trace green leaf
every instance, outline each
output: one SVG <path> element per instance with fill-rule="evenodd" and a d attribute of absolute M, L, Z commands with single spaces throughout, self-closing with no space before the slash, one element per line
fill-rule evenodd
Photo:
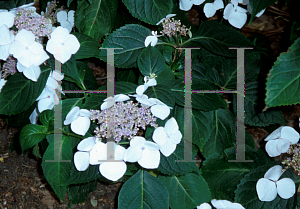
<path fill-rule="evenodd" d="M 62 186 L 66 186 L 72 184 L 81 184 L 90 182 L 98 179 L 102 177 L 102 176 L 99 171 L 99 165 L 89 165 L 88 169 L 84 171 L 78 171 L 73 164 L 72 167 L 69 178 Z"/>
<path fill-rule="evenodd" d="M 68 191 L 69 201 L 69 206 L 71 206 L 73 204 L 81 203 L 87 201 L 89 193 L 97 189 L 97 181 L 92 181 L 84 184 L 74 185 L 72 185 L 70 186 Z"/>
<path fill-rule="evenodd" d="M 78 40 L 80 44 L 80 47 L 78 51 L 74 56 L 75 59 L 82 59 L 87 58 L 94 57 L 99 53 L 99 49 L 100 45 L 99 43 L 89 36 L 81 33 L 76 33 L 78 32 L 72 34 L 75 35 Z M 78 11 L 77 9 L 76 13 Z"/>
<path fill-rule="evenodd" d="M 20 113 L 28 108 L 32 105 L 42 92 L 46 84 L 51 68 L 45 66 L 41 66 L 41 73 L 36 83 L 28 79 L 21 73 L 17 73 L 9 78 L 6 83 L 3 87 L 1 91 L 0 98 L 0 114 L 8 115 L 12 115 Z"/>
<path fill-rule="evenodd" d="M 125 68 L 137 67 L 136 61 L 138 56 L 145 47 L 144 42 L 147 36 L 152 34 L 149 29 L 137 24 L 128 24 L 118 29 L 108 36 L 103 43 L 102 48 L 123 48 L 121 49 L 114 49 L 114 63 L 116 67 Z M 107 50 L 101 49 L 99 54 L 99 58 L 107 62 Z"/>
<path fill-rule="evenodd" d="M 133 16 L 147 23 L 154 25 L 160 21 L 161 19 L 166 17 L 169 13 L 170 15 L 173 4 L 172 0 L 161 1 L 159 0 L 123 0 L 123 2 Z"/>
<path fill-rule="evenodd" d="M 120 70 L 116 71 L 116 81 L 123 81 L 127 82 L 136 83 L 137 77 L 136 73 L 135 71 L 130 69 L 131 70 Z"/>
<path fill-rule="evenodd" d="M 219 55 L 227 57 L 237 57 L 237 49 L 227 49 L 230 47 L 250 47 L 252 46 L 245 36 L 230 26 L 226 26 L 219 23 L 215 21 L 203 21 L 200 26 L 197 32 L 193 34 L 193 38 L 189 39 L 182 44 L 182 47 L 196 47 L 195 42 L 200 45 L 197 47 L 202 47 Z"/>
<path fill-rule="evenodd" d="M 184 159 L 184 141 L 183 138 L 179 144 L 178 143 L 175 152 L 173 152 L 170 156 L 166 157 L 165 156 L 161 154 L 160 161 L 160 163 L 158 169 L 161 173 L 168 175 L 180 175 L 188 173 L 193 171 L 197 171 L 198 169 L 195 162 L 176 162 L 179 161 L 183 161 Z"/>
<path fill-rule="evenodd" d="M 202 154 L 206 157 L 207 157 L 215 153 L 219 153 L 222 156 L 224 156 L 224 150 L 231 147 L 235 145 L 236 141 L 236 123 L 235 125 L 236 120 L 235 116 L 227 109 L 219 109 L 215 111 L 214 112 L 212 127 L 212 132 L 210 137 L 204 146 Z"/>
<path fill-rule="evenodd" d="M 68 180 L 70 173 L 71 166 L 71 161 L 73 157 L 72 148 L 70 144 L 70 141 L 68 137 L 63 135 L 61 140 L 57 139 L 52 141 L 47 148 L 43 156 L 42 161 L 42 167 L 44 175 L 47 181 L 52 188 L 55 193 L 61 200 L 65 201 L 65 194 L 67 190 L 67 186 L 60 186 Z M 70 162 L 63 162 L 59 161 L 60 156 L 62 160 L 70 160 Z M 57 162 L 51 162 L 51 161 L 57 160 Z"/>
<path fill-rule="evenodd" d="M 266 86 L 266 97 L 265 101 L 267 106 L 270 107 L 286 105 L 290 105 L 300 103 L 300 93 L 299 89 L 300 83 L 300 38 L 298 38 L 291 46 L 287 52 L 280 55 L 271 70 L 268 76 Z"/>
<path fill-rule="evenodd" d="M 201 204 L 205 202 L 209 202 L 211 200 L 211 196 L 210 191 L 208 185 L 203 177 L 199 174 L 190 173 L 183 176 L 171 176 L 167 177 L 163 176 L 159 176 L 159 180 L 160 178 L 166 186 L 169 192 L 170 196 L 170 207 L 173 209 L 186 209 L 195 208 Z"/>
<path fill-rule="evenodd" d="M 300 27 L 300 22 L 298 21 L 294 21 L 292 25 L 291 30 L 290 39 L 292 43 L 298 38 L 300 34 L 300 29 L 299 31 Z"/>
<path fill-rule="evenodd" d="M 87 64 L 81 61 L 77 61 L 76 64 L 78 71 L 79 76 L 81 81 L 83 81 L 83 84 L 82 84 L 86 90 L 93 90 L 98 88 L 99 87 L 98 85 L 95 77 L 92 70 L 89 68 Z"/>
<path fill-rule="evenodd" d="M 166 188 L 160 179 L 154 177 L 147 172 L 148 171 L 140 170 L 138 172 L 125 182 L 120 191 L 118 198 L 118 209 L 141 208 L 145 208 L 149 209 L 153 208 L 158 209 L 169 209 L 169 196 L 168 192 Z"/>
<path fill-rule="evenodd" d="M 40 114 L 39 119 L 42 124 L 48 128 L 46 129 L 50 131 L 54 130 L 54 111 L 52 110 L 45 110 Z"/>
<path fill-rule="evenodd" d="M 243 178 L 237 188 L 235 192 L 235 201 L 240 203 L 246 208 L 250 208 L 273 209 L 291 209 L 295 208 L 296 202 L 295 198 L 297 198 L 297 193 L 292 197 L 288 199 L 283 199 L 278 196 L 272 201 L 269 202 L 265 201 L 260 201 L 257 194 L 256 189 L 256 184 L 259 179 L 264 177 L 264 175 L 268 169 L 274 166 L 279 164 L 279 162 L 274 162 L 274 161 L 258 167 L 254 169 Z M 290 178 L 294 181 L 298 180 L 297 176 L 296 176 L 290 168 L 284 172 L 280 178 L 281 179 L 286 177 Z"/>
<path fill-rule="evenodd" d="M 28 149 L 34 146 L 44 139 L 46 137 L 47 133 L 47 127 L 45 126 L 33 124 L 28 124 L 21 130 L 20 137 L 19 139 L 22 151 L 23 152 Z"/>
<path fill-rule="evenodd" d="M 212 198 L 216 198 L 220 195 L 219 192 L 221 192 L 227 195 L 231 198 L 235 197 L 234 196 L 234 192 L 241 179 L 253 169 L 257 167 L 270 161 L 270 160 L 262 150 L 255 151 L 250 147 L 246 145 L 245 154 L 247 160 L 252 160 L 255 162 L 228 162 L 228 160 L 236 160 L 236 145 L 224 151 L 226 152 L 227 158 L 223 157 L 216 153 L 208 157 L 204 162 L 201 168 L 202 174 L 206 180 L 212 193 Z"/>
<path fill-rule="evenodd" d="M 111 31 L 116 13 L 118 2 L 117 0 L 91 0 L 89 4 L 86 0 L 82 0 L 78 2 L 77 9 L 75 13 L 75 24 L 79 31 L 80 32 L 87 35 L 91 37 L 97 41 L 101 39 L 104 36 L 111 32 Z"/>
<path fill-rule="evenodd" d="M 249 3 L 252 9 L 251 18 L 249 24 L 253 21 L 256 16 L 256 14 L 260 12 L 261 10 L 265 9 L 277 1 L 278 0 L 266 0 L 262 1 L 258 0 L 249 0 Z"/>
<path fill-rule="evenodd" d="M 247 83 L 245 86 L 245 101 L 244 99 L 245 105 L 245 123 L 252 126 L 258 126 L 262 127 L 264 126 L 268 126 L 272 124 L 281 124 L 285 125 L 286 123 L 282 115 L 282 112 L 278 110 L 268 110 L 263 112 L 259 112 L 255 109 L 257 109 L 258 97 L 259 88 L 258 87 L 257 82 L 250 82 L 252 83 Z M 234 102 L 234 106 L 236 106 L 236 102 Z"/>
<path fill-rule="evenodd" d="M 15 8 L 16 8 L 25 4 L 28 4 L 34 2 L 33 0 L 7 0 L 5 1 L 0 1 L 0 9 L 4 9 L 9 10 Z"/>
<path fill-rule="evenodd" d="M 116 82 L 115 85 L 115 94 L 135 94 L 137 86 L 136 84 L 128 82 L 124 82 L 122 81 L 120 82 Z"/>
<path fill-rule="evenodd" d="M 85 109 L 101 110 L 100 109 L 100 107 L 103 102 L 103 100 L 107 98 L 107 94 L 105 93 L 92 93 L 87 99 L 82 108 Z M 106 90 L 106 86 L 103 86 L 97 89 L 98 90 Z"/>
<path fill-rule="evenodd" d="M 192 143 L 197 145 L 200 149 L 201 153 L 203 150 L 203 148 L 205 144 L 209 138 L 211 133 L 211 127 L 213 120 L 213 113 L 212 111 L 208 112 L 204 112 L 199 110 L 195 110 L 193 109 L 191 113 L 192 115 Z M 180 130 L 183 136 L 184 136 L 184 108 L 183 108 L 179 106 L 175 106 L 174 112 L 174 116 L 178 124 Z"/>
<path fill-rule="evenodd" d="M 40 145 L 36 144 L 33 149 L 32 154 L 39 158 L 41 158 L 41 156 L 39 150 L 39 146 Z"/>
<path fill-rule="evenodd" d="M 138 67 L 143 76 L 148 76 L 153 73 L 154 73 L 157 75 L 158 75 L 168 66 L 165 64 L 165 60 L 162 54 L 155 48 L 149 45 L 147 48 L 143 49 L 137 60 Z"/>
<path fill-rule="evenodd" d="M 64 64 L 62 64 L 62 71 L 66 77 L 67 76 L 69 77 L 73 80 L 70 80 L 76 83 L 76 84 L 80 86 L 82 83 L 82 81 L 79 76 L 78 71 L 76 64 L 75 58 L 73 57 L 72 56 L 70 60 L 69 60 Z M 68 90 L 70 89 L 65 89 Z M 78 90 L 80 90 L 79 88 Z"/>
<path fill-rule="evenodd" d="M 32 113 L 37 106 L 37 104 L 35 101 L 28 109 L 18 114 L 9 116 L 7 123 L 9 125 L 18 128 L 22 128 L 26 125 L 30 123 L 30 122 L 29 118 Z"/>

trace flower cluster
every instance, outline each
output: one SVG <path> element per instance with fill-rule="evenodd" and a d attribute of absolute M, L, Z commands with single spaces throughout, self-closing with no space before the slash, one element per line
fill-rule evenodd
<path fill-rule="evenodd" d="M 163 30 L 161 32 L 162 35 L 168 35 L 166 36 L 171 37 L 177 35 L 176 33 L 177 33 L 178 31 L 181 36 L 186 36 L 188 34 L 189 30 L 190 29 L 187 29 L 185 25 L 181 25 L 181 24 L 180 20 L 174 20 L 174 18 L 170 19 L 171 18 L 167 18 L 162 22 Z"/>
<path fill-rule="evenodd" d="M 15 57 L 9 56 L 5 63 L 3 65 L 1 73 L 1 78 L 5 79 L 6 78 L 10 75 L 12 75 L 16 73 L 17 71 L 16 64 L 17 66 L 17 59 L 13 58 Z"/>
<path fill-rule="evenodd" d="M 52 31 L 52 27 L 51 20 L 47 18 L 36 13 L 34 9 L 18 9 L 16 13 L 15 20 L 14 24 L 19 31 L 23 29 L 30 31 L 35 35 L 37 41 L 40 37 L 50 36 L 48 35 L 50 35 Z"/>
<path fill-rule="evenodd" d="M 289 154 L 293 156 L 291 157 L 289 157 L 281 163 L 287 165 L 287 167 L 291 167 L 295 169 L 294 170 L 298 172 L 298 176 L 300 176 L 300 157 L 299 153 L 300 149 L 300 144 L 295 144 L 290 146 L 287 152 Z"/>
<path fill-rule="evenodd" d="M 91 110 L 91 115 L 90 120 L 98 120 L 98 124 L 101 126 L 96 128 L 95 133 L 98 138 L 107 138 L 111 137 L 111 133 L 107 133 L 107 127 L 113 127 L 112 133 L 114 137 L 116 142 L 120 141 L 122 137 L 131 138 L 137 134 L 139 128 L 146 129 L 146 126 L 150 124 L 150 125 L 154 127 L 158 126 L 155 123 L 156 119 L 151 113 L 149 108 L 145 107 L 138 107 L 138 103 L 134 103 L 130 101 L 126 103 L 121 102 L 115 103 L 117 104 L 108 109 L 104 109 L 103 111 L 95 110 Z"/>

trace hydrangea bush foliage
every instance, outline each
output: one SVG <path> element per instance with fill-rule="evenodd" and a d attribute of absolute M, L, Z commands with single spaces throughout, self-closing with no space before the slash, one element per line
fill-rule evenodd
<path fill-rule="evenodd" d="M 299 85 L 300 81 L 300 39 L 295 28 L 291 32 L 291 45 L 288 52 L 281 54 L 271 68 L 266 82 L 265 109 L 260 108 L 262 98 L 258 96 L 258 74 L 264 66 L 266 51 L 257 38 L 247 38 L 240 31 L 248 19 L 259 18 L 268 6 L 276 1 L 240 0 L 168 0 L 164 1 L 148 0 L 96 0 L 40 1 L 40 10 L 36 9 L 31 0 L 8 0 L 0 2 L 0 59 L 1 63 L 0 98 L 0 113 L 10 125 L 21 127 L 19 141 L 23 153 L 30 152 L 42 159 L 42 168 L 46 179 L 59 199 L 66 201 L 64 195 L 68 195 L 69 205 L 86 201 L 89 193 L 95 189 L 98 181 L 109 183 L 123 182 L 118 198 L 118 208 L 192 209 L 229 208 L 271 208 L 291 209 L 299 207 L 296 192 L 299 182 L 299 134 L 294 128 L 287 126 L 280 111 L 274 107 L 300 103 Z M 244 51 L 245 88 L 244 103 L 245 125 L 271 128 L 273 132 L 266 139 L 265 149 L 257 149 L 252 137 L 246 133 L 244 144 L 245 159 L 253 162 L 229 162 L 236 159 L 236 115 L 238 110 L 236 96 L 228 97 L 223 92 L 236 91 L 239 80 L 237 76 L 237 50 L 228 48 L 252 48 Z M 98 59 L 107 64 L 108 76 L 113 64 L 115 78 L 108 77 L 108 82 L 114 83 L 113 96 L 107 97 L 109 84 L 100 86 L 87 63 Z M 186 13 L 193 5 L 202 9 L 207 19 L 218 13 L 218 19 L 203 21 L 198 28 L 188 21 Z M 189 77 L 187 70 L 191 66 L 192 88 L 191 102 L 187 103 L 189 91 L 187 85 Z M 273 159 L 285 152 L 291 156 L 282 162 Z M 193 48 L 191 55 L 187 53 L 188 48 Z M 202 162 L 194 161 L 200 156 Z M 188 117 L 192 123 L 185 123 Z M 201 90 L 212 91 L 205 94 Z"/>

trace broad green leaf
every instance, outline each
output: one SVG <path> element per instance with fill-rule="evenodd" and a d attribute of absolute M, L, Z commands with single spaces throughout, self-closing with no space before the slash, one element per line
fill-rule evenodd
<path fill-rule="evenodd" d="M 82 85 L 82 81 L 79 76 L 78 71 L 76 64 L 75 58 L 73 57 L 69 60 L 64 64 L 62 64 L 62 72 L 63 72 L 65 76 L 64 78 L 66 81 L 68 76 L 69 77 L 72 79 L 68 81 L 70 81 L 74 82 L 78 85 Z M 65 89 L 68 90 L 70 89 Z M 82 89 L 77 89 L 80 90 Z"/>
<path fill-rule="evenodd" d="M 249 3 L 252 9 L 251 18 L 249 24 L 253 21 L 256 16 L 256 14 L 260 12 L 261 10 L 265 9 L 277 1 L 275 0 L 266 0 L 262 1 L 258 0 L 249 0 Z"/>
<path fill-rule="evenodd" d="M 28 149 L 34 146 L 44 139 L 47 135 L 47 127 L 45 126 L 33 124 L 29 124 L 25 126 L 21 131 L 19 139 L 22 151 L 23 152 Z"/>
<path fill-rule="evenodd" d="M 115 94 L 126 94 L 124 95 L 131 94 L 135 94 L 135 93 L 137 86 L 136 84 L 128 82 L 125 82 L 121 81 L 123 82 L 116 82 L 115 85 Z"/>
<path fill-rule="evenodd" d="M 42 124 L 48 128 L 46 129 L 50 131 L 54 130 L 54 111 L 52 110 L 46 110 L 44 111 L 40 114 L 39 119 Z"/>
<path fill-rule="evenodd" d="M 136 72 L 137 74 L 137 72 L 131 69 L 126 69 L 128 70 L 120 70 L 116 71 L 116 81 L 123 81 L 127 82 L 136 83 L 137 77 Z"/>
<path fill-rule="evenodd" d="M 99 49 L 100 45 L 99 43 L 89 36 L 81 33 L 76 33 L 78 32 L 72 34 L 75 35 L 78 40 L 80 44 L 80 47 L 78 51 L 74 56 L 75 59 L 82 59 L 87 58 L 94 57 L 99 53 Z"/>
<path fill-rule="evenodd" d="M 84 171 L 78 171 L 73 164 L 71 169 L 69 179 L 61 186 L 66 186 L 72 184 L 81 184 L 90 182 L 98 179 L 102 177 L 102 176 L 99 171 L 99 165 L 89 165 L 88 169 Z"/>
<path fill-rule="evenodd" d="M 137 24 L 128 24 L 118 29 L 114 32 L 109 35 L 105 40 L 101 48 L 123 48 L 121 49 L 114 49 L 114 63 L 116 67 L 122 68 L 126 68 L 137 67 L 136 61 L 138 56 L 145 47 L 144 42 L 147 36 L 152 34 L 149 29 Z M 107 62 L 107 49 L 100 49 L 99 58 Z"/>
<path fill-rule="evenodd" d="M 60 186 L 68 180 L 70 173 L 71 165 L 71 161 L 73 157 L 72 148 L 70 144 L 70 141 L 68 137 L 63 135 L 62 140 L 54 140 L 50 143 L 45 152 L 42 159 L 42 165 L 43 173 L 47 181 L 54 191 L 59 198 L 64 201 L 65 199 L 65 194 L 67 190 L 67 186 Z M 61 162 L 63 161 L 67 161 L 69 160 L 70 162 Z M 60 161 L 60 156 L 62 161 Z M 51 160 L 54 161 L 55 162 L 51 162 Z"/>
<path fill-rule="evenodd" d="M 121 209 L 135 209 L 133 208 L 149 209 L 153 208 L 158 209 L 169 209 L 169 196 L 168 192 L 166 188 L 160 179 L 154 177 L 147 172 L 148 171 L 140 170 L 124 183 L 120 191 L 118 198 L 118 208 Z"/>
<path fill-rule="evenodd" d="M 204 178 L 199 174 L 190 173 L 183 176 L 171 176 L 167 177 L 163 176 L 159 176 L 159 180 L 160 178 L 166 186 L 169 192 L 170 196 L 170 205 L 171 209 L 186 209 L 195 208 L 201 204 L 205 202 L 210 202 L 211 198 L 210 190 Z"/>
<path fill-rule="evenodd" d="M 86 0 L 79 0 L 78 3 L 77 9 L 75 13 L 75 24 L 79 31 L 80 32 L 87 35 L 91 37 L 97 41 L 101 39 L 104 36 L 111 32 L 111 31 L 116 13 L 118 2 L 117 0 L 91 0 L 89 4 Z"/>
<path fill-rule="evenodd" d="M 286 105 L 290 105 L 300 103 L 300 93 L 299 89 L 300 85 L 300 38 L 298 38 L 291 46 L 287 52 L 280 55 L 271 70 L 268 76 L 266 86 L 266 97 L 265 101 L 267 106 L 270 107 Z"/>
<path fill-rule="evenodd" d="M 215 153 L 219 153 L 222 156 L 224 156 L 224 150 L 233 146 L 236 142 L 236 117 L 227 109 L 219 109 L 215 111 L 214 111 L 212 127 L 211 126 L 212 131 L 210 137 L 204 146 L 202 154 L 206 157 L 207 157 Z"/>
<path fill-rule="evenodd" d="M 295 208 L 296 204 L 297 193 L 292 197 L 288 199 L 283 199 L 278 196 L 272 201 L 268 202 L 269 201 L 260 201 L 257 194 L 256 189 L 256 184 L 259 179 L 264 177 L 264 175 L 268 169 L 274 166 L 280 164 L 277 162 L 272 161 L 272 162 L 266 164 L 258 167 L 254 169 L 243 178 L 237 188 L 235 192 L 235 201 L 241 203 L 245 208 L 249 208 L 272 209 L 291 209 Z M 279 179 L 286 178 L 290 178 L 294 181 L 297 181 L 298 179 L 291 169 L 287 169 L 282 175 Z"/>
<path fill-rule="evenodd" d="M 245 86 L 245 98 L 244 102 L 245 110 L 245 124 L 247 124 L 253 126 L 268 126 L 272 124 L 281 124 L 285 125 L 286 123 L 282 115 L 282 112 L 278 110 L 269 110 L 262 112 L 257 110 L 258 102 L 258 97 L 259 89 L 257 83 L 258 82 L 250 82 L 252 83 L 247 83 Z M 233 104 L 235 109 L 236 109 L 236 99 Z"/>
<path fill-rule="evenodd" d="M 4 1 L 0 1 L 0 9 L 4 9 L 9 10 L 15 8 L 16 8 L 25 4 L 28 4 L 34 2 L 33 0 L 6 0 Z"/>
<path fill-rule="evenodd" d="M 161 19 L 166 17 L 169 13 L 170 15 L 173 4 L 172 0 L 161 1 L 159 0 L 123 0 L 123 2 L 133 16 L 147 23 L 154 25 L 160 21 Z"/>
<path fill-rule="evenodd" d="M 97 181 L 92 181 L 84 184 L 74 185 L 70 185 L 68 192 L 69 202 L 69 206 L 71 206 L 73 204 L 81 203 L 87 201 L 89 193 L 97 189 Z"/>
<path fill-rule="evenodd" d="M 219 192 L 221 192 L 232 198 L 234 197 L 234 192 L 241 179 L 248 173 L 253 169 L 257 167 L 270 161 L 270 160 L 262 150 L 255 151 L 250 147 L 246 145 L 246 160 L 254 160 L 254 162 L 244 162 L 246 163 L 238 162 L 228 162 L 228 160 L 236 160 L 236 146 L 225 150 L 227 157 L 222 157 L 216 153 L 208 157 L 204 162 L 201 168 L 202 174 L 206 180 L 212 193 L 212 198 L 216 198 L 220 195 Z"/>
<path fill-rule="evenodd" d="M 173 108 L 173 107 L 175 104 L 175 100 L 170 89 L 170 87 L 163 85 L 157 84 L 159 85 L 148 87 L 148 89 L 143 93 L 145 94 L 150 98 L 156 98 L 163 102 L 164 103 L 168 106 Z"/>
<path fill-rule="evenodd" d="M 179 161 L 184 161 L 184 151 L 185 153 L 184 146 L 184 141 L 182 138 L 181 141 L 177 146 L 176 149 L 170 156 L 166 157 L 165 156 L 161 154 L 160 161 L 160 163 L 158 169 L 161 173 L 168 175 L 180 175 L 192 172 L 193 171 L 197 171 L 198 169 L 195 162 L 181 162 Z M 192 150 L 190 154 L 192 157 Z"/>
<path fill-rule="evenodd" d="M 138 67 L 143 76 L 151 76 L 149 75 L 153 73 L 157 75 L 158 75 L 167 67 L 165 63 L 165 60 L 162 54 L 155 48 L 149 45 L 147 48 L 143 49 L 137 60 Z"/>
<path fill-rule="evenodd" d="M 18 114 L 9 116 L 7 123 L 9 125 L 18 128 L 22 128 L 26 125 L 30 123 L 30 122 L 29 118 L 32 113 L 37 106 L 37 104 L 35 101 L 28 109 Z"/>
<path fill-rule="evenodd" d="M 213 120 L 213 113 L 212 111 L 208 112 L 205 112 L 198 110 L 193 109 L 191 113 L 192 115 L 192 143 L 197 145 L 200 149 L 201 153 L 203 150 L 203 148 L 205 144 L 209 138 L 211 133 L 211 127 Z M 174 116 L 179 126 L 181 132 L 184 138 L 184 108 L 177 106 L 175 106 L 174 111 Z"/>
<path fill-rule="evenodd" d="M 28 79 L 21 73 L 17 73 L 9 78 L 6 83 L 1 90 L 0 99 L 0 114 L 9 115 L 14 115 L 20 113 L 28 108 L 32 105 L 42 92 L 46 84 L 51 68 L 45 66 L 41 66 L 41 73 L 36 83 Z"/>
<path fill-rule="evenodd" d="M 86 63 L 79 61 L 77 61 L 76 64 L 78 71 L 79 76 L 81 81 L 83 81 L 83 87 L 87 90 L 93 90 L 98 88 L 100 86 L 97 83 L 97 82 L 92 70 L 90 69 Z"/>
<path fill-rule="evenodd" d="M 230 47 L 250 47 L 252 46 L 245 36 L 230 26 L 226 26 L 219 23 L 215 21 L 205 21 L 201 23 L 201 24 L 197 32 L 193 36 L 193 37 L 189 39 L 182 44 L 182 47 L 203 47 L 208 50 L 220 55 L 227 57 L 237 57 L 237 49 L 227 49 Z M 200 44 L 195 46 L 195 43 Z"/>

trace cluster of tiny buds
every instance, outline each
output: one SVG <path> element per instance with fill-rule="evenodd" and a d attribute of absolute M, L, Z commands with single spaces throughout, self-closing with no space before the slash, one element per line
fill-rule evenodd
<path fill-rule="evenodd" d="M 17 59 L 13 58 L 15 57 L 9 56 L 5 63 L 3 65 L 1 73 L 1 79 L 5 79 L 10 75 L 12 75 L 16 73 L 17 71 L 16 65 L 17 63 Z"/>
<path fill-rule="evenodd" d="M 182 25 L 181 24 L 180 20 L 174 20 L 174 18 L 170 19 L 171 18 L 166 18 L 164 22 L 162 24 L 163 28 L 162 32 L 161 30 L 162 35 L 167 35 L 169 37 L 175 36 L 177 31 L 182 36 L 187 36 L 185 35 L 189 34 L 189 29 L 187 29 L 185 25 L 180 26 Z"/>
<path fill-rule="evenodd" d="M 57 3 L 60 3 L 55 1 L 57 0 L 55 0 L 50 2 L 49 2 L 46 8 L 46 12 L 44 13 L 42 13 L 44 17 L 48 18 L 52 21 L 52 25 L 53 24 L 57 23 L 57 14 L 58 12 L 63 10 L 63 6 L 60 7 L 62 8 L 57 8 Z"/>
<path fill-rule="evenodd" d="M 151 125 L 153 127 L 157 127 L 156 118 L 152 114 L 149 108 L 144 106 L 140 107 L 139 108 L 139 104 L 129 101 L 125 103 L 123 102 L 117 102 L 114 106 L 109 108 L 102 111 L 96 110 L 90 110 L 91 114 L 90 119 L 93 121 L 98 120 L 97 124 L 100 124 L 100 126 L 95 128 L 97 129 L 94 132 L 97 138 L 103 138 L 105 139 L 113 136 L 116 142 L 119 142 L 122 138 L 129 139 L 135 136 L 139 130 L 141 128 L 145 130 L 147 125 Z M 109 127 L 112 131 L 107 131 Z"/>
<path fill-rule="evenodd" d="M 40 15 L 36 13 L 35 13 L 34 9 L 24 9 L 20 8 L 22 9 L 18 9 L 15 17 L 14 24 L 19 31 L 23 29 L 30 31 L 36 36 L 36 40 L 37 40 L 41 37 L 49 36 L 50 35 L 52 31 L 52 27 L 51 20 Z"/>
<path fill-rule="evenodd" d="M 299 153 L 300 148 L 300 144 L 293 144 L 295 145 L 290 145 L 290 146 L 287 152 L 289 154 L 293 156 L 287 158 L 287 159 L 282 162 L 282 164 L 286 164 L 287 166 L 293 168 L 297 173 L 298 171 L 298 176 L 300 176 L 300 151 Z"/>

